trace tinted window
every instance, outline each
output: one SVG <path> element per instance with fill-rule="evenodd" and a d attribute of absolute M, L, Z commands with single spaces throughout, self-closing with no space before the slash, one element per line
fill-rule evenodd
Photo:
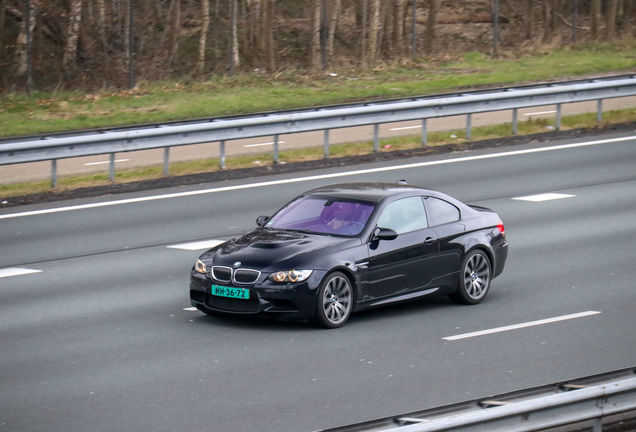
<path fill-rule="evenodd" d="M 458 208 L 447 202 L 438 198 L 428 197 L 425 201 L 430 226 L 435 226 L 458 221 L 460 218 L 460 212 Z"/>
<path fill-rule="evenodd" d="M 410 197 L 395 201 L 384 208 L 378 220 L 377 225 L 382 228 L 389 228 L 394 230 L 399 234 L 422 229 L 427 227 L 427 220 L 422 199 L 421 197 Z"/>

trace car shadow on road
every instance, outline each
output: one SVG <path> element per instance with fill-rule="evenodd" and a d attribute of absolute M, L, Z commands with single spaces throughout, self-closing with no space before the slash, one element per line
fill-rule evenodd
<path fill-rule="evenodd" d="M 260 330 L 265 329 L 275 331 L 298 331 L 302 332 L 313 331 L 323 331 L 328 330 L 317 326 L 310 321 L 279 320 L 271 316 L 239 315 L 229 315 L 219 314 L 209 315 L 201 314 L 193 320 L 197 323 L 206 326 L 211 325 L 227 329 Z M 353 313 L 343 328 L 349 327 L 353 328 L 361 325 L 365 326 L 372 322 L 398 320 L 409 316 L 432 312 L 445 308 L 459 307 L 445 297 L 435 297 L 431 298 L 393 304 Z"/>

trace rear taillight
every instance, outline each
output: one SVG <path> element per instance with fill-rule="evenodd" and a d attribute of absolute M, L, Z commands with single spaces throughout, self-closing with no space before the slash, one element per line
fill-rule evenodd
<path fill-rule="evenodd" d="M 500 220 L 497 225 L 497 229 L 498 229 L 501 235 L 505 235 L 505 228 L 503 222 Z"/>

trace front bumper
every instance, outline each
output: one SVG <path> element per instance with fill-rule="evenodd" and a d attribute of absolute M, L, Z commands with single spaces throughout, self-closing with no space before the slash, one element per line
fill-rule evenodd
<path fill-rule="evenodd" d="M 213 281 L 208 275 L 204 275 L 192 270 L 190 278 L 190 300 L 192 305 L 202 311 L 211 311 L 220 313 L 246 315 L 269 314 L 286 319 L 308 319 L 314 315 L 317 295 L 317 291 L 326 272 L 314 271 L 306 281 L 298 283 L 277 284 L 267 280 L 259 281 L 252 285 L 235 285 L 231 283 L 221 283 Z M 249 289 L 249 299 L 238 299 L 211 295 L 211 284 L 216 284 L 229 287 Z"/>

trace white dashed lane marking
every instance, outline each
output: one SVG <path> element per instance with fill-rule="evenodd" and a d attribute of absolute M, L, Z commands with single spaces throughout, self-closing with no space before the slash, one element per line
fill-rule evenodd
<path fill-rule="evenodd" d="M 514 330 L 547 324 L 595 315 L 602 313 L 598 311 L 587 311 L 579 313 L 540 320 L 502 327 L 495 328 L 486 330 L 463 334 L 441 338 L 444 340 L 452 341 L 475 337 L 496 333 Z"/>
<path fill-rule="evenodd" d="M 513 200 L 527 201 L 532 202 L 540 202 L 560 199 L 569 198 L 575 197 L 575 195 L 555 193 L 544 193 L 546 194 L 541 194 L 521 197 L 513 198 Z"/>
<path fill-rule="evenodd" d="M 184 250 L 200 250 L 209 249 L 225 242 L 221 240 L 207 240 L 205 241 L 201 241 L 181 244 L 168 246 L 166 247 L 170 248 Z"/>
<path fill-rule="evenodd" d="M 8 277 L 17 276 L 41 272 L 43 270 L 39 270 L 24 268 L 6 268 L 4 269 L 0 269 L 0 278 Z"/>

